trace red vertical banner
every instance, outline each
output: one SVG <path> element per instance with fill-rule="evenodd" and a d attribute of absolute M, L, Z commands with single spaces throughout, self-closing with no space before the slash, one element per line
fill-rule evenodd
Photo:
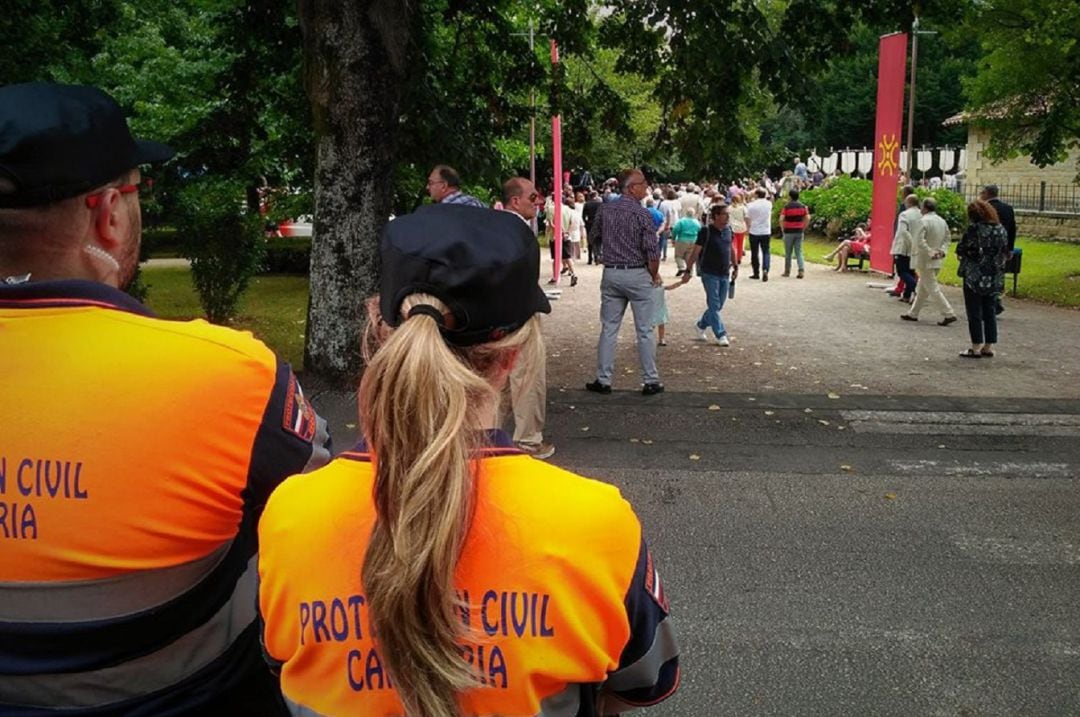
<path fill-rule="evenodd" d="M 900 172 L 900 150 L 907 54 L 907 33 L 895 33 L 881 37 L 879 47 L 879 62 L 876 113 L 873 177 L 873 193 L 870 230 L 872 234 L 870 265 L 872 269 L 891 274 L 893 261 L 890 251 L 897 206 L 897 191 Z"/>

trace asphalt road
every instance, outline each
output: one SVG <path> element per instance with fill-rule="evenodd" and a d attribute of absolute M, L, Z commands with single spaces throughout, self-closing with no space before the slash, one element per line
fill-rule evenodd
<path fill-rule="evenodd" d="M 870 275 L 839 275 L 809 264 L 806 280 L 740 281 L 738 298 L 723 310 L 734 344 L 726 350 L 695 341 L 690 327 L 705 303 L 696 283 L 669 293 L 668 346 L 660 350 L 660 370 L 668 392 L 647 398 L 629 389 L 640 385 L 630 317 L 626 317 L 617 353 L 615 393 L 601 397 L 581 389 L 594 376 L 600 269 L 579 265 L 580 285 L 565 289 L 545 322 L 549 403 L 545 438 L 558 446 L 553 463 L 618 486 L 637 508 L 666 583 L 683 647 L 683 687 L 649 715 L 715 715 L 1080 716 L 1080 380 L 1080 313 L 1009 299 L 997 358 L 973 363 L 955 356 L 966 344 L 966 326 L 900 322 L 901 305 L 873 288 Z M 331 426 L 338 449 L 352 445 L 358 428 L 352 394 L 314 389 L 312 401 Z M 963 306 L 955 289 L 945 289 L 957 308 Z"/>
<path fill-rule="evenodd" d="M 649 712 L 657 715 L 1080 715 L 1080 441 L 1080 401 L 805 396 L 674 393 L 648 398 L 629 392 L 598 396 L 581 391 L 553 392 L 547 437 L 559 446 L 554 463 L 618 485 L 637 508 L 665 579 L 683 646 L 683 685 L 675 697 Z"/>

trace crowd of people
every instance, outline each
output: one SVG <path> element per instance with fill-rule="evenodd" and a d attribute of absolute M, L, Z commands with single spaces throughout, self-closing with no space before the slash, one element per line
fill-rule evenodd
<path fill-rule="evenodd" d="M 380 294 L 366 303 L 365 370 L 357 391 L 362 441 L 333 458 L 329 433 L 289 366 L 250 334 L 204 323 L 161 320 L 123 292 L 135 276 L 141 238 L 139 166 L 169 160 L 172 148 L 133 137 L 116 101 L 92 87 L 33 83 L 0 87 L 0 367 L 8 377 L 0 478 L 0 708 L 7 714 L 137 714 L 610 715 L 661 702 L 680 686 L 679 652 L 660 573 L 633 509 L 614 487 L 545 464 L 555 448 L 543 439 L 546 369 L 540 317 L 552 308 L 540 281 L 541 256 L 532 225 L 545 201 L 527 178 L 507 178 L 496 212 L 463 191 L 456 170 L 436 165 L 426 180 L 432 204 L 388 222 L 380 234 Z M 748 237 L 753 280 L 769 281 L 772 201 L 783 200 L 784 276 L 803 278 L 802 235 L 811 220 L 798 192 L 817 179 L 798 161 L 788 181 L 651 186 L 640 169 L 626 169 L 593 193 L 558 192 L 566 273 L 576 285 L 575 260 L 603 265 L 596 377 L 585 389 L 610 394 L 617 335 L 628 305 L 632 310 L 645 396 L 663 392 L 655 355 L 668 319 L 664 295 L 700 277 L 706 307 L 695 323 L 698 340 L 731 344 L 721 311 L 733 292 Z M 993 357 L 1005 257 L 1016 235 L 1010 214 L 990 189 L 967 209 L 971 224 L 957 246 L 972 342 L 964 358 Z M 932 201 L 910 196 L 897 222 L 893 251 L 912 322 L 927 304 L 936 303 L 946 324 L 957 319 L 935 280 L 949 237 Z M 509 393 L 516 433 L 500 431 L 500 395 Z M 666 285 L 660 268 L 669 250 L 676 269 Z"/>

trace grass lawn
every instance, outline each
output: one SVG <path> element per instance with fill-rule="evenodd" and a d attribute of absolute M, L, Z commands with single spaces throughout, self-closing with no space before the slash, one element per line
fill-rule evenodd
<path fill-rule="evenodd" d="M 1080 245 L 1060 242 L 1048 242 L 1018 238 L 1015 246 L 1023 249 L 1023 261 L 1018 283 L 1018 297 L 1065 306 L 1080 307 Z M 834 264 L 823 259 L 822 255 L 832 251 L 836 243 L 820 235 L 809 235 L 804 241 L 804 256 L 807 261 L 819 264 Z M 954 286 L 960 286 L 960 279 L 956 276 L 957 264 L 954 241 L 940 275 L 942 283 Z M 1012 296 L 1012 275 L 1006 275 L 1007 295 Z M 775 247 L 779 244 L 782 256 L 782 240 L 774 239 L 771 246 L 777 254 Z"/>
<path fill-rule="evenodd" d="M 308 299 L 308 277 L 293 275 L 267 275 L 254 277 L 240 301 L 237 319 L 230 325 L 234 328 L 249 330 L 299 371 L 303 363 L 304 337 Z M 146 304 L 160 317 L 174 319 L 203 318 L 204 314 L 200 305 L 187 268 L 157 267 L 142 267 L 142 278 L 150 287 Z"/>

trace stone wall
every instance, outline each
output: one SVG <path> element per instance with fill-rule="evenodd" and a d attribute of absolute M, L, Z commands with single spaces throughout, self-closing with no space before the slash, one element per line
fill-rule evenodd
<path fill-rule="evenodd" d="M 965 183 L 969 186 L 980 186 L 988 184 L 1009 185 L 1038 185 L 1041 181 L 1051 185 L 1073 185 L 1079 169 L 1080 150 L 1072 149 L 1065 161 L 1043 168 L 1038 167 L 1031 162 L 1029 157 L 1019 157 L 993 164 L 985 156 L 985 151 L 988 141 L 988 130 L 969 126 L 966 159 L 967 163 Z"/>
<path fill-rule="evenodd" d="M 1022 237 L 1034 237 L 1042 239 L 1050 239 L 1075 243 L 1080 243 L 1080 214 L 1075 214 L 1031 211 L 1019 209 L 1015 211 L 1018 235 Z"/>

